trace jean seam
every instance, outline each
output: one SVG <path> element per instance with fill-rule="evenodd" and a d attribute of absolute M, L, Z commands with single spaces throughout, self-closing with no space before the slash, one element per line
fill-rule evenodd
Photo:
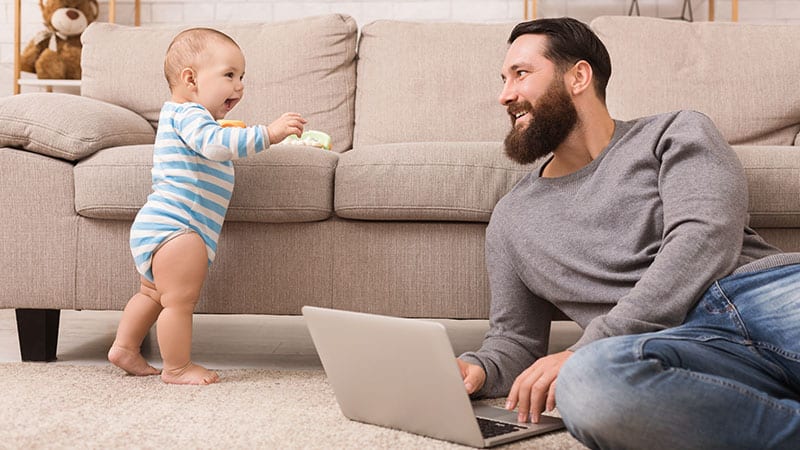
<path fill-rule="evenodd" d="M 704 336 L 690 337 L 670 335 L 664 336 L 647 336 L 637 340 L 636 344 L 632 346 L 634 355 L 637 361 L 641 362 L 650 361 L 656 362 L 663 372 L 674 371 L 695 376 L 699 378 L 725 385 L 740 391 L 735 384 L 725 383 L 720 379 L 701 372 L 696 372 L 688 369 L 678 368 L 664 364 L 658 357 L 646 357 L 644 354 L 644 347 L 649 343 L 656 340 L 675 341 L 684 341 L 688 340 L 700 342 L 709 342 L 717 340 L 725 341 L 735 345 L 743 346 L 764 364 L 770 367 L 774 377 L 781 380 L 785 384 L 789 384 L 791 379 L 785 368 L 779 364 L 772 361 L 761 351 L 765 346 L 748 340 L 744 342 L 720 336 Z"/>
<path fill-rule="evenodd" d="M 755 342 L 754 344 L 757 348 L 766 350 L 781 356 L 790 360 L 793 362 L 800 362 L 800 355 L 793 352 L 788 352 L 785 350 L 772 344 L 761 342 Z"/>
<path fill-rule="evenodd" d="M 664 371 L 673 372 L 678 375 L 684 375 L 704 382 L 713 384 L 730 389 L 740 394 L 757 401 L 769 407 L 773 408 L 793 414 L 800 414 L 800 409 L 796 408 L 792 408 L 774 400 L 757 395 L 747 389 L 743 389 L 733 382 L 727 381 L 723 378 L 711 376 L 705 374 L 684 369 L 670 368 Z"/>
<path fill-rule="evenodd" d="M 710 383 L 730 389 L 764 404 L 770 407 L 774 407 L 787 412 L 795 414 L 800 413 L 800 409 L 792 408 L 771 399 L 766 399 L 746 389 L 743 389 L 735 383 L 722 378 L 713 376 L 698 372 L 672 367 L 665 367 L 655 358 L 645 358 L 643 354 L 643 347 L 651 340 L 650 338 L 638 339 L 637 345 L 633 346 L 636 359 L 640 362 L 652 360 L 659 362 L 658 366 L 662 372 L 673 372 L 674 374 L 687 376 L 705 382 Z"/>
<path fill-rule="evenodd" d="M 728 296 L 718 281 L 713 284 L 715 288 L 722 298 L 727 302 L 728 306 L 728 310 L 733 313 L 735 317 L 735 322 L 734 320 L 736 326 L 742 334 L 747 344 L 752 344 L 751 336 L 745 325 L 737 308 L 732 300 Z"/>
<path fill-rule="evenodd" d="M 768 364 L 784 383 L 788 383 L 791 377 L 782 366 L 769 360 L 768 355 L 763 354 L 763 350 L 768 350 L 785 358 L 795 361 L 800 361 L 797 355 L 793 354 L 789 354 L 784 350 L 771 344 L 759 341 L 753 341 L 751 336 L 737 308 L 731 299 L 727 295 L 718 280 L 714 286 L 720 294 L 730 306 L 731 310 L 735 313 L 737 326 L 742 332 L 746 340 L 747 346 L 766 364 Z"/>
<path fill-rule="evenodd" d="M 784 384 L 788 385 L 791 384 L 791 376 L 784 367 L 777 363 L 770 360 L 770 358 L 761 351 L 763 350 L 770 351 L 780 356 L 795 361 L 795 362 L 799 360 L 795 357 L 787 355 L 785 351 L 770 344 L 757 342 L 753 345 L 765 363 L 772 367 L 772 370 L 776 372 L 780 377 Z"/>

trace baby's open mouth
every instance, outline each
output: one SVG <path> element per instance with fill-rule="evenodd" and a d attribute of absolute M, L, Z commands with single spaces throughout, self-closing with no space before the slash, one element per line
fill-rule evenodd
<path fill-rule="evenodd" d="M 238 102 L 240 100 L 237 98 L 230 98 L 232 99 L 227 99 L 224 104 L 225 104 L 226 109 L 230 111 Z"/>

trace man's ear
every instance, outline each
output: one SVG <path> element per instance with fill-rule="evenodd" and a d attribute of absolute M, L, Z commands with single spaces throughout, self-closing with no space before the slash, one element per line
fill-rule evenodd
<path fill-rule="evenodd" d="M 593 77 L 593 73 L 591 65 L 586 60 L 580 60 L 567 72 L 570 76 L 568 84 L 568 89 L 573 95 L 577 95 L 587 90 L 592 85 Z"/>
<path fill-rule="evenodd" d="M 188 89 L 192 91 L 197 89 L 196 79 L 196 75 L 193 69 L 187 67 L 181 70 L 180 77 L 181 83 Z"/>

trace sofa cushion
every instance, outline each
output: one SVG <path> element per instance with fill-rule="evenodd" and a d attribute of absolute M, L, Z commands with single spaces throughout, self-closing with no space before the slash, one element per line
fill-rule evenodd
<path fill-rule="evenodd" d="M 317 221 L 327 219 L 332 215 L 333 201 L 333 177 L 339 154 L 334 152 L 299 146 L 275 145 L 267 151 L 249 158 L 235 161 L 236 182 L 225 221 L 269 222 L 273 223 Z M 151 190 L 152 145 L 118 147 L 106 149 L 77 164 L 75 168 L 75 208 L 79 215 L 100 219 L 132 220 L 145 201 Z"/>
<path fill-rule="evenodd" d="M 800 41 L 800 27 L 789 25 L 764 25 L 706 22 L 692 23 L 644 17 L 599 17 L 590 24 L 609 49 L 613 70 L 607 93 L 608 107 L 613 116 L 620 119 L 629 119 L 679 109 L 692 109 L 700 111 L 712 118 L 728 141 L 735 144 L 792 145 L 800 129 L 800 90 L 794 87 L 800 85 L 800 60 L 797 56 L 797 45 L 791 44 Z"/>
<path fill-rule="evenodd" d="M 389 144 L 362 147 L 349 151 L 341 155 L 335 178 L 335 211 L 338 216 L 351 219 L 378 220 L 408 220 L 488 222 L 496 202 L 533 168 L 510 162 L 503 152 L 502 143 L 486 142 L 461 143 L 455 142 L 427 142 L 423 143 Z"/>
<path fill-rule="evenodd" d="M 500 141 L 510 129 L 508 117 L 497 99 L 502 87 L 500 71 L 507 48 L 507 39 L 514 24 L 416 23 L 381 20 L 363 26 L 359 46 L 354 149 L 365 145 L 410 142 L 457 141 Z"/>
<path fill-rule="evenodd" d="M 800 147 L 778 146 L 735 146 L 734 149 L 743 165 L 748 179 L 750 226 L 758 228 L 793 228 L 800 227 Z"/>
<path fill-rule="evenodd" d="M 78 96 L 59 93 L 27 93 L 0 98 L 0 147 L 6 146 L 20 148 L 33 152 L 70 161 L 79 160 L 101 149 L 113 146 L 153 143 L 155 136 L 154 129 L 144 118 L 133 112 L 119 106 Z"/>
<path fill-rule="evenodd" d="M 355 57 L 357 26 L 351 17 L 339 15 L 327 15 L 291 21 L 259 24 L 221 24 L 213 26 L 230 35 L 241 46 L 246 58 L 245 94 L 242 102 L 227 116 L 231 119 L 239 119 L 251 124 L 268 124 L 287 111 L 299 112 L 309 121 L 307 128 L 326 132 L 332 137 L 334 150 L 341 151 L 351 147 L 355 86 Z M 82 33 L 82 80 L 81 95 L 123 106 L 144 116 L 155 125 L 163 102 L 171 98 L 163 72 L 163 61 L 166 50 L 173 37 L 188 25 L 132 27 L 94 22 Z"/>

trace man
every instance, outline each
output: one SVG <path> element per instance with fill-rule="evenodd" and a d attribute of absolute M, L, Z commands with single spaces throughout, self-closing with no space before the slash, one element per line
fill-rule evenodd
<path fill-rule="evenodd" d="M 519 420 L 537 422 L 542 412 L 557 407 L 571 433 L 592 448 L 789 448 L 800 444 L 800 253 L 785 254 L 765 242 L 747 226 L 747 185 L 741 164 L 709 118 L 697 112 L 681 111 L 625 122 L 612 119 L 605 105 L 605 89 L 611 74 L 610 58 L 603 44 L 587 26 L 570 18 L 537 20 L 519 24 L 512 32 L 502 71 L 504 86 L 498 101 L 506 107 L 513 127 L 505 141 L 507 156 L 524 164 L 552 154 L 538 170 L 526 176 L 497 204 L 486 232 L 486 254 L 491 292 L 490 329 L 480 349 L 458 357 L 466 389 L 476 397 L 508 396 L 507 409 L 518 408 Z M 553 305 L 585 329 L 580 341 L 564 352 L 546 355 Z"/>

